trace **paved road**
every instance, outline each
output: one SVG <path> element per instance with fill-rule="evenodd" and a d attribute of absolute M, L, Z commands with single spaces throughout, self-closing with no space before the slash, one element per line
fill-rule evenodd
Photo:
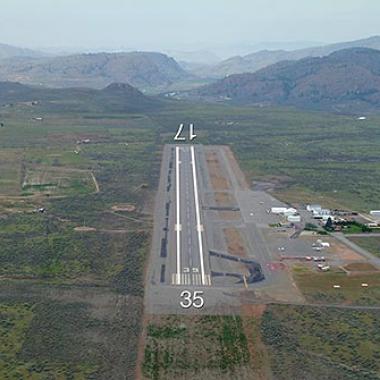
<path fill-rule="evenodd" d="M 364 238 L 369 237 L 367 238 L 374 237 L 380 237 L 380 233 L 372 232 L 370 233 L 359 233 L 351 234 L 347 234 L 347 237 L 357 237 Z"/>

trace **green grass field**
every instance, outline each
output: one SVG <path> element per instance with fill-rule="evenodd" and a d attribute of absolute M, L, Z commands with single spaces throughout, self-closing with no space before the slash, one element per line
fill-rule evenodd
<path fill-rule="evenodd" d="M 339 270 L 327 272 L 313 272 L 307 268 L 299 267 L 293 270 L 293 276 L 297 285 L 306 298 L 308 302 L 314 303 L 329 304 L 372 305 L 380 306 L 380 277 L 378 273 L 349 276 L 344 272 Z M 361 283 L 367 283 L 369 287 L 362 287 Z M 340 285 L 340 288 L 334 288 L 334 285 Z"/>

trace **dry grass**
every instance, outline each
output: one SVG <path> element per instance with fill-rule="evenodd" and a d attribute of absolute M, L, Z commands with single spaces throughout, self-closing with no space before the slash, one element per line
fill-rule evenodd
<path fill-rule="evenodd" d="M 338 255 L 340 259 L 348 261 L 354 261 L 359 260 L 357 261 L 363 260 L 363 257 L 354 251 L 343 244 L 339 243 L 335 241 L 335 242 L 331 244 L 331 246 L 330 251 Z"/>
<path fill-rule="evenodd" d="M 343 268 L 349 271 L 377 271 L 376 266 L 375 268 L 372 264 L 365 262 L 361 262 L 357 263 L 350 263 Z"/>
<path fill-rule="evenodd" d="M 350 304 L 367 305 L 379 305 L 380 301 L 380 276 L 371 272 L 367 273 L 363 272 L 361 274 L 349 275 L 343 271 L 334 271 L 323 273 L 317 273 L 305 268 L 299 268 L 294 270 L 294 278 L 299 288 L 309 302 L 324 303 Z M 363 282 L 369 284 L 368 288 L 360 286 Z M 340 285 L 340 288 L 334 288 L 334 285 Z"/>
<path fill-rule="evenodd" d="M 241 218 L 241 216 L 240 212 L 232 211 L 220 211 L 219 214 L 221 218 L 221 219 L 226 220 L 237 220 Z"/>
<path fill-rule="evenodd" d="M 96 231 L 96 228 L 90 227 L 80 226 L 82 227 L 75 227 L 74 230 L 78 232 L 92 232 Z"/>
<path fill-rule="evenodd" d="M 128 212 L 132 212 L 136 210 L 136 206 L 132 204 L 118 204 L 113 206 L 112 205 L 112 210 L 115 211 Z"/>
<path fill-rule="evenodd" d="M 253 371 L 252 378 L 259 380 L 266 380 L 272 378 L 270 367 L 270 360 L 267 348 L 262 340 L 260 321 L 266 307 L 265 305 L 251 305 L 252 313 L 248 313 L 249 317 L 242 318 L 244 334 L 248 337 L 248 348 L 250 355 Z"/>
<path fill-rule="evenodd" d="M 215 195 L 215 200 L 217 205 L 220 206 L 231 206 L 234 202 L 233 196 L 229 193 L 225 192 L 216 192 Z"/>
<path fill-rule="evenodd" d="M 228 250 L 229 253 L 240 257 L 247 257 L 247 254 L 243 239 L 239 231 L 235 228 L 224 228 L 223 231 L 226 239 Z"/>
<path fill-rule="evenodd" d="M 230 189 L 230 185 L 229 181 L 220 173 L 222 172 L 220 163 L 216 152 L 209 152 L 211 153 L 207 153 L 207 158 L 206 156 L 208 168 L 212 185 L 215 191 L 221 191 Z"/>
<path fill-rule="evenodd" d="M 236 160 L 234 155 L 230 147 L 226 147 L 225 149 L 226 155 L 229 161 L 240 187 L 242 190 L 246 190 L 250 189 L 248 183 L 244 174 L 241 170 L 239 165 Z"/>

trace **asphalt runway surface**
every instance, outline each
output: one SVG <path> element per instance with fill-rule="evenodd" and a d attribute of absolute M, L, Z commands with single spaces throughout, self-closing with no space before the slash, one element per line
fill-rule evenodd
<path fill-rule="evenodd" d="M 207 250 L 203 234 L 204 228 L 202 221 L 201 208 L 198 185 L 199 187 L 198 171 L 194 146 L 176 146 L 175 153 L 176 170 L 175 174 L 176 182 L 176 194 L 175 198 L 176 218 L 175 225 L 176 239 L 176 273 L 172 273 L 172 284 L 181 285 L 201 285 L 205 286 L 210 285 L 210 276 L 208 264 L 205 260 L 205 253 Z"/>

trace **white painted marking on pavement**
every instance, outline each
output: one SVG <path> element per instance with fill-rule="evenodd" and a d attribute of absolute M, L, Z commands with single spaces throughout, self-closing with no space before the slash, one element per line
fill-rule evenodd
<path fill-rule="evenodd" d="M 197 176 L 196 170 L 195 153 L 194 146 L 191 146 L 192 169 L 193 175 L 194 192 L 194 196 L 196 212 L 196 219 L 198 236 L 199 246 L 201 273 L 202 285 L 206 285 L 205 273 L 204 268 L 203 248 L 202 235 L 202 227 L 200 214 L 199 199 L 198 191 Z"/>
<path fill-rule="evenodd" d="M 177 218 L 176 223 L 177 253 L 177 284 L 180 285 L 181 283 L 181 270 L 180 251 L 181 247 L 180 240 L 181 227 L 180 220 L 180 172 L 179 164 L 180 166 L 179 155 L 179 148 L 180 147 L 176 146 L 176 220 Z"/>

